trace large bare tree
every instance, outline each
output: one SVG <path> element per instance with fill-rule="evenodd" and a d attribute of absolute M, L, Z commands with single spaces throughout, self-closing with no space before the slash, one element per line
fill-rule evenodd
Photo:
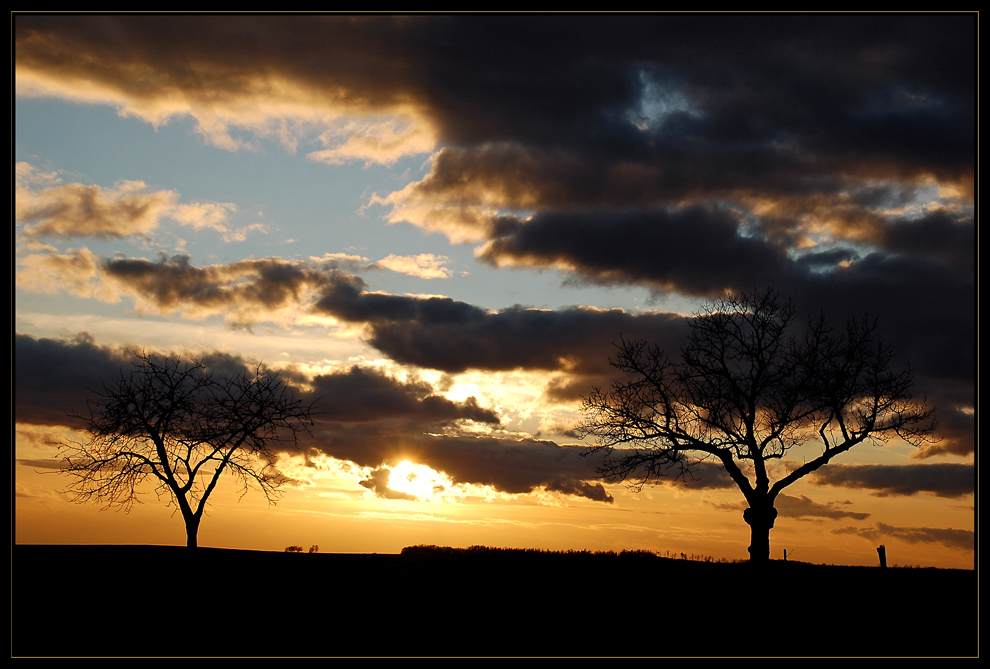
<path fill-rule="evenodd" d="M 667 476 L 690 477 L 693 464 L 710 459 L 720 464 L 740 489 L 749 506 L 742 515 L 751 528 L 750 561 L 765 564 L 770 556 L 769 534 L 777 515 L 774 503 L 782 490 L 862 442 L 884 442 L 895 435 L 917 446 L 930 440 L 935 424 L 934 408 L 911 400 L 912 373 L 909 367 L 893 369 L 893 348 L 876 340 L 877 322 L 866 317 L 848 322 L 844 330 L 834 331 L 823 317 L 796 333 L 794 305 L 769 289 L 714 301 L 689 320 L 691 335 L 678 360 L 644 341 L 621 340 L 611 364 L 626 375 L 607 389 L 595 388 L 584 401 L 583 434 L 598 437 L 590 451 L 604 455 L 599 471 L 611 481 L 630 480 L 640 489 Z M 818 453 L 771 481 L 770 461 L 781 460 L 793 447 L 816 442 Z"/>
<path fill-rule="evenodd" d="M 250 373 L 222 375 L 211 372 L 201 360 L 185 361 L 178 358 L 160 358 L 141 353 L 133 368 L 104 387 L 89 404 L 88 415 L 82 416 L 89 440 L 60 443 L 64 473 L 72 478 L 69 488 L 77 502 L 99 502 L 106 508 L 130 509 L 149 488 L 181 513 L 186 529 L 187 547 L 196 548 L 199 527 L 209 498 L 224 474 L 235 477 L 245 495 L 251 487 L 258 489 L 274 504 L 284 479 L 275 467 L 277 448 L 290 441 L 293 445 L 312 426 L 313 407 L 295 399 L 281 376 L 258 366 Z"/>

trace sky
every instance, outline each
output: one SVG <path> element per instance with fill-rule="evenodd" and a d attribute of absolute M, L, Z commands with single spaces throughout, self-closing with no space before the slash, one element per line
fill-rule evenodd
<path fill-rule="evenodd" d="M 14 15 L 14 466 L 16 543 L 184 543 L 182 520 L 151 493 L 128 514 L 70 502 L 55 443 L 82 438 L 76 418 L 95 388 L 130 366 L 137 350 L 206 360 L 216 370 L 266 364 L 321 410 L 312 438 L 277 460 L 288 482 L 277 506 L 228 484 L 217 491 L 199 532 L 199 545 L 264 550 L 316 545 L 324 552 L 392 552 L 417 544 L 587 550 L 638 550 L 745 560 L 749 541 L 742 495 L 718 468 L 701 465 L 694 481 L 671 480 L 639 491 L 602 479 L 578 434 L 582 397 L 615 377 L 608 361 L 620 336 L 647 340 L 677 354 L 694 314 L 717 297 L 771 287 L 793 302 L 802 320 L 823 314 L 836 326 L 866 313 L 878 319 L 880 336 L 914 372 L 914 393 L 937 407 L 937 442 L 919 449 L 895 439 L 881 445 L 862 444 L 784 491 L 771 541 L 772 557 L 833 564 L 876 564 L 881 542 L 891 564 L 973 568 L 975 535 L 976 293 L 976 15 L 675 15 L 254 16 L 250 15 Z M 777 473 L 818 454 L 811 443 L 790 452 Z"/>

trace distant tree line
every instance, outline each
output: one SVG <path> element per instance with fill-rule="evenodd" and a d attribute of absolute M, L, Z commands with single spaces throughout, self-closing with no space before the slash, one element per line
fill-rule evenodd
<path fill-rule="evenodd" d="M 405 547 L 401 550 L 401 555 L 409 557 L 422 558 L 487 557 L 541 556 L 552 557 L 607 557 L 661 559 L 677 557 L 668 551 L 665 555 L 646 550 L 598 551 L 580 550 L 567 550 L 559 551 L 529 548 L 525 549 L 515 548 L 504 548 L 476 545 L 464 548 L 432 545 L 416 545 Z M 713 558 L 691 554 L 690 559 L 711 562 Z M 682 559 L 688 559 L 687 554 L 681 553 Z"/>

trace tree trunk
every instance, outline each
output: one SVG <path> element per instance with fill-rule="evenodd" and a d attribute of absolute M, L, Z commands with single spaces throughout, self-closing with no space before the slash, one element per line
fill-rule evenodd
<path fill-rule="evenodd" d="M 198 547 L 197 538 L 200 521 L 200 518 L 194 516 L 192 517 L 186 517 L 185 520 L 187 540 L 187 548 L 193 549 Z"/>
<path fill-rule="evenodd" d="M 770 549 L 769 534 L 774 525 L 777 512 L 771 505 L 767 507 L 749 507 L 744 512 L 744 521 L 751 526 L 751 543 L 749 547 L 750 559 L 750 564 L 767 564 L 770 559 Z"/>

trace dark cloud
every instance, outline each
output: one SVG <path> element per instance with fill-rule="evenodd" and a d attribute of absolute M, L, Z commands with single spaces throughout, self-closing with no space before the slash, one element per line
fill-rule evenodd
<path fill-rule="evenodd" d="M 921 492 L 930 493 L 940 497 L 958 498 L 975 493 L 975 470 L 972 464 L 935 463 L 920 465 L 881 465 L 877 464 L 847 465 L 833 463 L 815 473 L 810 480 L 815 484 L 822 486 L 832 486 L 871 490 L 877 496 L 902 495 L 911 495 Z"/>
<path fill-rule="evenodd" d="M 436 133 L 432 169 L 424 179 L 380 200 L 392 207 L 388 217 L 482 242 L 481 258 L 493 264 L 560 268 L 583 280 L 705 297 L 769 286 L 794 299 L 802 317 L 824 313 L 836 327 L 867 312 L 879 318 L 881 335 L 916 372 L 916 390 L 940 408 L 942 442 L 921 453 L 967 455 L 975 450 L 975 270 L 976 15 L 657 15 L 628 16 L 129 16 L 18 15 L 12 27 L 18 82 L 53 82 L 66 96 L 75 87 L 158 123 L 174 113 L 195 114 L 205 135 L 209 121 L 264 132 L 238 114 L 250 108 L 252 118 L 281 113 L 258 104 L 275 89 L 307 120 L 397 114 Z M 570 308 L 551 312 L 513 306 L 494 313 L 454 299 L 372 294 L 358 277 L 274 258 L 199 269 L 180 256 L 154 263 L 136 259 L 106 260 L 102 270 L 116 285 L 159 307 L 247 315 L 297 304 L 367 327 L 368 342 L 398 362 L 445 371 L 533 369 L 556 372 L 546 396 L 569 400 L 610 374 L 607 359 L 617 335 L 647 339 L 672 352 L 683 342 L 686 321 L 675 315 Z M 586 474 L 522 476 L 498 458 L 517 452 L 540 461 L 544 442 L 423 436 L 466 419 L 492 424 L 493 414 L 474 403 L 450 403 L 418 383 L 398 384 L 352 370 L 319 381 L 336 392 L 364 386 L 381 394 L 381 405 L 341 399 L 342 410 L 327 421 L 329 445 L 375 468 L 401 449 L 420 450 L 464 479 L 520 490 L 587 480 Z M 79 408 L 70 377 L 63 402 L 43 407 L 30 393 L 57 392 L 18 386 L 17 419 L 53 420 L 51 406 Z M 458 460 L 459 448 L 490 464 L 497 477 Z"/>
<path fill-rule="evenodd" d="M 83 423 L 75 416 L 87 416 L 87 400 L 108 387 L 122 374 L 127 374 L 138 361 L 136 352 L 156 353 L 135 348 L 101 346 L 85 332 L 68 339 L 37 338 L 23 334 L 14 334 L 14 406 L 16 423 L 81 428 Z M 230 375 L 254 371 L 244 359 L 224 353 L 213 351 L 200 356 L 210 370 L 221 374 Z"/>
<path fill-rule="evenodd" d="M 924 378 L 918 389 L 918 395 L 925 395 L 938 409 L 938 435 L 941 439 L 914 453 L 916 457 L 923 459 L 940 455 L 969 456 L 975 452 L 976 430 L 976 416 L 975 399 L 971 388 L 961 382 L 929 383 Z"/>
<path fill-rule="evenodd" d="M 137 359 L 132 351 L 99 346 L 91 337 L 83 333 L 70 340 L 38 339 L 27 335 L 15 334 L 15 416 L 18 423 L 75 426 L 79 424 L 69 414 L 85 414 L 87 398 L 111 383 L 122 372 L 127 372 Z M 345 371 L 305 378 L 290 370 L 282 373 L 288 381 L 307 383 L 313 390 L 296 392 L 305 402 L 313 402 L 321 424 L 403 423 L 407 428 L 411 423 L 422 429 L 438 429 L 464 420 L 498 426 L 500 419 L 496 412 L 479 406 L 476 398 L 471 397 L 462 402 L 455 402 L 435 393 L 430 385 L 421 381 L 401 382 L 375 370 L 353 367 Z M 200 357 L 211 371 L 225 376 L 250 371 L 251 364 L 240 357 L 218 352 L 207 352 Z"/>
<path fill-rule="evenodd" d="M 962 275 L 972 275 L 975 258 L 974 245 L 976 239 L 975 230 L 975 220 L 968 216 L 955 216 L 943 211 L 931 213 L 916 219 L 896 219 L 884 222 L 875 235 L 876 242 L 882 247 L 894 253 L 938 260 L 953 268 Z"/>
<path fill-rule="evenodd" d="M 394 205 L 391 217 L 438 229 L 471 227 L 487 261 L 564 268 L 585 279 L 704 296 L 771 285 L 794 297 L 802 311 L 824 311 L 839 322 L 868 311 L 879 316 L 903 355 L 932 383 L 949 378 L 972 384 L 975 342 L 974 217 L 976 16 L 957 14 L 785 16 L 751 15 L 348 17 L 17 16 L 14 24 L 15 62 L 25 82 L 29 73 L 91 92 L 95 86 L 149 119 L 174 112 L 174 99 L 187 100 L 190 111 L 255 108 L 252 104 L 273 85 L 315 115 L 411 113 L 436 130 L 439 150 L 427 177 L 385 200 Z M 398 359 L 451 371 L 507 365 L 506 356 L 486 346 L 477 349 L 495 359 L 459 360 L 437 361 L 436 341 L 468 341 L 467 322 L 519 322 L 518 314 L 490 318 L 469 305 L 365 296 L 321 306 L 353 321 L 379 319 L 373 341 Z M 319 279 L 283 262 L 261 269 L 243 286 L 223 283 L 172 261 L 169 271 L 122 259 L 107 270 L 163 309 L 181 302 L 214 309 L 236 300 L 270 309 L 284 304 Z M 392 332 L 385 311 L 393 321 L 435 323 L 431 331 Z M 455 225 L 435 213 L 465 210 Z M 972 443 L 956 439 L 949 451 L 964 452 Z M 451 323 L 451 339 L 441 338 L 441 318 Z M 415 317 L 394 312 L 414 307 L 425 313 Z M 938 193 L 943 203 L 920 212 Z M 551 369 L 545 360 L 517 362 Z"/>
<path fill-rule="evenodd" d="M 413 381 L 402 383 L 377 371 L 353 366 L 348 371 L 318 376 L 309 381 L 321 413 L 321 422 L 361 423 L 386 420 L 413 419 L 436 425 L 462 420 L 470 420 L 497 426 L 501 419 L 493 410 L 481 408 L 473 396 L 458 404 L 434 393 L 433 387 L 424 382 Z"/>
<path fill-rule="evenodd" d="M 159 255 L 159 260 L 154 262 L 139 258 L 114 258 L 103 261 L 102 270 L 105 275 L 127 290 L 149 301 L 164 311 L 182 308 L 190 308 L 217 311 L 232 307 L 274 310 L 300 301 L 309 289 L 314 289 L 326 283 L 335 270 L 322 270 L 308 263 L 290 262 L 275 258 L 239 261 L 226 265 L 217 265 L 200 268 L 191 264 L 189 255 Z"/>
<path fill-rule="evenodd" d="M 583 481 L 564 481 L 558 480 L 546 485 L 546 490 L 565 494 L 585 497 L 597 501 L 612 503 L 615 499 L 604 488 L 602 484 L 598 483 L 590 484 Z"/>
<path fill-rule="evenodd" d="M 507 236 L 494 239 L 485 246 L 481 258 L 497 264 L 508 261 L 513 264 L 574 267 L 583 275 L 603 283 L 644 283 L 659 289 L 695 295 L 719 295 L 728 287 L 778 284 L 788 264 L 784 250 L 741 233 L 742 219 L 736 214 L 724 209 L 696 206 L 681 210 L 600 211 L 539 214 Z"/>
<path fill-rule="evenodd" d="M 411 106 L 435 125 L 442 145 L 473 149 L 508 143 L 539 151 L 566 151 L 605 166 L 643 164 L 664 170 L 652 189 L 674 193 L 744 186 L 775 190 L 778 184 L 799 184 L 807 191 L 844 174 L 905 181 L 931 174 L 964 182 L 973 176 L 976 20 L 974 15 L 778 16 L 612 16 L 308 17 L 54 16 L 16 16 L 14 38 L 17 67 L 51 76 L 71 87 L 76 81 L 105 88 L 140 108 L 180 98 L 201 106 L 245 103 L 272 81 L 283 85 L 283 96 L 297 89 L 302 104 L 382 113 Z M 566 192 L 577 194 L 587 178 L 570 182 Z"/>
<path fill-rule="evenodd" d="M 947 528 L 901 527 L 892 526 L 882 523 L 877 523 L 875 527 L 869 528 L 846 527 L 833 529 L 832 534 L 843 534 L 859 536 L 875 544 L 889 538 L 893 538 L 910 544 L 927 543 L 936 543 L 941 544 L 951 549 L 974 550 L 975 542 L 975 531 Z"/>
<path fill-rule="evenodd" d="M 784 293 L 791 295 L 805 313 L 823 312 L 830 320 L 838 323 L 868 313 L 878 318 L 883 337 L 899 345 L 899 352 L 909 358 L 918 371 L 940 377 L 972 379 L 975 348 L 974 315 L 975 291 L 972 275 L 960 274 L 951 266 L 926 260 L 879 253 L 871 253 L 844 267 L 838 267 L 826 274 L 811 274 L 789 285 Z"/>
<path fill-rule="evenodd" d="M 608 372 L 607 359 L 620 335 L 633 338 L 645 338 L 679 347 L 687 329 L 684 318 L 676 314 L 656 313 L 633 315 L 618 309 L 604 310 L 576 307 L 556 311 L 529 309 L 518 305 L 492 313 L 473 305 L 439 297 L 426 298 L 368 293 L 361 278 L 338 276 L 316 303 L 317 310 L 344 320 L 368 323 L 370 331 L 368 342 L 396 361 L 453 373 L 470 369 L 509 370 L 518 368 L 567 371 L 583 374 L 604 374 Z"/>
<path fill-rule="evenodd" d="M 911 239 L 912 249 L 928 248 L 930 256 L 872 252 L 863 255 L 844 247 L 791 259 L 784 249 L 745 234 L 737 218 L 727 212 L 696 207 L 674 213 L 624 213 L 613 216 L 591 213 L 538 215 L 508 235 L 486 244 L 481 258 L 496 262 L 506 257 L 540 267 L 566 266 L 601 283 L 640 283 L 661 291 L 707 296 L 750 290 L 757 286 L 776 286 L 784 295 L 793 298 L 804 318 L 823 313 L 836 325 L 869 312 L 879 319 L 883 334 L 920 373 L 936 378 L 973 380 L 975 346 L 972 221 L 955 222 L 945 217 L 930 217 L 922 221 L 891 224 L 875 233 L 897 251 L 908 251 L 906 239 Z"/>
<path fill-rule="evenodd" d="M 595 139 L 593 131 L 620 124 L 618 118 L 642 97 L 641 70 L 664 87 L 673 87 L 705 115 L 695 122 L 708 138 L 741 143 L 789 131 L 816 150 L 836 155 L 881 156 L 949 161 L 954 156 L 968 165 L 970 146 L 958 147 L 973 125 L 945 119 L 974 119 L 970 101 L 975 69 L 975 16 L 692 16 L 656 15 L 652 16 L 578 16 L 346 17 L 18 16 L 13 27 L 19 65 L 62 72 L 64 77 L 86 77 L 139 99 L 168 93 L 246 95 L 258 73 L 277 75 L 310 89 L 337 90 L 355 103 L 384 107 L 408 98 L 427 108 L 449 143 L 466 144 L 511 140 L 558 145 L 578 135 L 584 143 Z"/>
<path fill-rule="evenodd" d="M 599 483 L 594 460 L 581 456 L 587 449 L 578 445 L 562 446 L 550 441 L 531 438 L 513 438 L 506 436 L 477 436 L 449 431 L 445 434 L 426 432 L 427 424 L 383 420 L 371 424 L 321 423 L 313 448 L 328 455 L 374 469 L 394 468 L 405 459 L 447 474 L 454 484 L 486 485 L 500 491 L 512 494 L 528 493 L 540 489 L 585 497 L 597 501 L 611 502 L 611 497 Z"/>
<path fill-rule="evenodd" d="M 28 335 L 14 334 L 14 416 L 17 423 L 41 425 L 66 425 L 77 428 L 82 423 L 72 415 L 87 415 L 87 396 L 102 389 L 102 383 L 127 370 L 134 359 L 133 355 L 123 350 L 100 347 L 87 333 L 81 333 L 71 340 L 57 340 L 32 337 Z"/>
<path fill-rule="evenodd" d="M 611 502 L 611 496 L 598 484 L 587 483 L 599 478 L 594 471 L 594 461 L 583 456 L 587 449 L 582 446 L 561 446 L 549 441 L 529 438 L 517 439 L 464 436 L 453 436 L 419 440 L 411 445 L 418 453 L 417 460 L 449 475 L 455 483 L 471 483 L 491 486 L 498 490 L 510 493 L 527 493 L 539 487 L 586 497 L 593 500 Z"/>
<path fill-rule="evenodd" d="M 688 467 L 682 471 L 679 466 L 671 466 L 662 477 L 656 480 L 656 484 L 678 487 L 682 487 L 694 490 L 738 490 L 737 486 L 721 465 L 711 461 L 695 461 L 684 464 Z M 633 473 L 624 480 L 634 488 L 638 488 L 636 481 L 642 474 Z M 597 456 L 592 455 L 588 458 L 593 461 L 596 467 L 601 463 Z"/>
<path fill-rule="evenodd" d="M 792 495 L 781 494 L 776 497 L 775 507 L 781 517 L 820 522 L 821 519 L 832 519 L 851 518 L 857 520 L 863 520 L 869 517 L 870 513 L 856 512 L 844 507 L 850 506 L 852 502 L 830 502 L 823 504 L 814 501 L 803 495 L 792 496 Z M 713 505 L 724 510 L 733 510 L 744 511 L 749 505 L 744 501 L 735 503 L 718 503 Z"/>
<path fill-rule="evenodd" d="M 851 504 L 850 502 L 830 502 L 823 504 L 815 502 L 803 495 L 794 496 L 782 494 L 777 497 L 775 507 L 781 516 L 802 519 L 826 518 L 831 519 L 848 518 L 863 520 L 871 515 L 868 513 L 856 512 L 843 508 Z"/>
<path fill-rule="evenodd" d="M 461 426 L 477 422 L 497 429 L 501 419 L 494 410 L 480 406 L 474 396 L 457 403 L 437 394 L 427 382 L 412 380 L 403 382 L 375 370 L 356 367 L 308 379 L 290 368 L 282 373 L 290 383 L 306 382 L 308 389 L 295 388 L 298 398 L 313 403 L 317 413 L 312 438 L 303 444 L 309 453 L 320 452 L 379 472 L 361 484 L 380 495 L 401 493 L 387 490 L 388 473 L 381 473 L 407 459 L 445 473 L 456 483 L 486 485 L 507 493 L 525 493 L 543 489 L 610 503 L 611 497 L 598 482 L 593 460 L 580 456 L 587 450 L 581 446 L 561 446 L 551 441 L 494 435 L 480 437 L 460 432 Z M 85 414 L 86 399 L 135 361 L 132 352 L 99 346 L 85 334 L 70 340 L 36 339 L 26 335 L 15 335 L 15 419 L 22 424 L 82 426 L 68 414 Z M 251 367 L 243 358 L 211 351 L 201 357 L 211 371 L 222 374 L 242 373 Z"/>

